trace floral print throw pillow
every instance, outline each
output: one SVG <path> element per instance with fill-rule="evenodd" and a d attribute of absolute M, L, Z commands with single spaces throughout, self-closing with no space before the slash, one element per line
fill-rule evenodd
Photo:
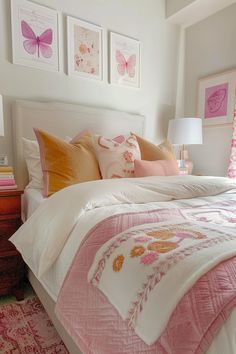
<path fill-rule="evenodd" d="M 134 177 L 134 160 L 141 160 L 141 155 L 138 142 L 134 135 L 129 135 L 127 136 L 121 135 L 111 139 L 99 135 L 95 135 L 94 138 L 95 147 L 98 160 L 103 180 L 104 179 L 111 178 L 115 178 Z"/>

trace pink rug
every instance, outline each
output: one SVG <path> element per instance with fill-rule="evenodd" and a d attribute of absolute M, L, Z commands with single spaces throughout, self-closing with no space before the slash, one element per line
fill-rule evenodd
<path fill-rule="evenodd" d="M 5 304 L 0 306 L 0 353 L 9 354 L 54 354 L 58 353 L 63 354 L 68 354 L 68 352 L 62 341 L 45 311 L 38 298 L 34 297 L 26 300 L 20 303 Z"/>

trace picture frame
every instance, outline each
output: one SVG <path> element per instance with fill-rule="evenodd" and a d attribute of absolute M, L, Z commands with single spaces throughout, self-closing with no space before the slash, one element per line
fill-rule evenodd
<path fill-rule="evenodd" d="M 204 126 L 231 125 L 233 121 L 233 115 L 236 96 L 236 70 L 232 70 L 226 72 L 220 73 L 215 75 L 200 79 L 198 83 L 197 116 L 202 118 Z"/>
<path fill-rule="evenodd" d="M 12 34 L 12 58 L 13 64 L 17 64 L 29 67 L 57 72 L 59 71 L 59 52 L 58 23 L 58 13 L 56 10 L 36 4 L 26 0 L 11 0 L 11 12 Z"/>
<path fill-rule="evenodd" d="M 141 44 L 138 40 L 119 34 L 110 31 L 110 83 L 120 86 L 124 86 L 136 88 L 141 88 Z"/>
<path fill-rule="evenodd" d="M 69 16 L 67 16 L 67 45 L 68 49 L 67 53 L 68 59 L 68 74 L 73 75 L 84 78 L 93 79 L 100 81 L 103 81 L 104 72 L 103 65 L 103 28 L 97 25 Z"/>

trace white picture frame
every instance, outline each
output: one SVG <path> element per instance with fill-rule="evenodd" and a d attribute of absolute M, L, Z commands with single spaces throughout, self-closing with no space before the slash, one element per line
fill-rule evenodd
<path fill-rule="evenodd" d="M 74 75 L 82 78 L 93 79 L 100 81 L 103 81 L 104 74 L 103 61 L 103 37 L 104 35 L 102 27 L 67 15 L 67 45 L 68 71 L 68 75 Z"/>
<path fill-rule="evenodd" d="M 12 49 L 13 59 L 12 57 L 13 64 L 17 64 L 29 67 L 57 72 L 59 71 L 59 49 L 58 26 L 58 13 L 56 10 L 30 2 L 26 0 L 11 0 L 11 12 L 12 34 Z"/>
<path fill-rule="evenodd" d="M 236 95 L 236 70 L 232 70 L 221 73 L 203 78 L 199 80 L 198 85 L 197 112 L 197 117 L 202 118 L 203 122 L 203 126 L 207 126 L 228 125 L 232 124 L 233 120 Z"/>
<path fill-rule="evenodd" d="M 119 34 L 110 31 L 110 83 L 115 85 L 122 86 L 137 88 L 141 88 L 141 44 L 138 40 Z"/>

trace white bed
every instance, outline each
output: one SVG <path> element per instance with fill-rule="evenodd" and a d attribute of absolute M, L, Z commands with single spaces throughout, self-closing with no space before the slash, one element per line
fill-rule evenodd
<path fill-rule="evenodd" d="M 70 105 L 59 103 L 41 103 L 22 101 L 15 102 L 13 113 L 14 141 L 15 143 L 15 160 L 17 180 L 19 185 L 23 188 L 27 183 L 27 173 L 22 150 L 22 137 L 34 139 L 33 127 L 38 127 L 46 130 L 64 138 L 65 135 L 74 136 L 77 132 L 88 128 L 98 133 L 110 136 L 116 134 L 127 133 L 131 130 L 136 133 L 142 135 L 144 131 L 144 117 L 137 115 L 131 115 L 127 113 L 80 106 L 78 105 Z M 54 315 L 55 302 L 64 277 L 70 264 L 61 264 L 59 259 L 58 264 L 39 281 L 31 270 L 29 272 L 29 279 L 44 306 L 67 347 L 71 353 L 79 354 L 80 352 L 78 348 Z M 235 332 L 231 333 L 233 328 L 232 323 L 236 323 L 236 311 L 233 312 L 231 316 L 222 328 L 207 354 L 222 354 L 222 346 L 225 354 L 234 354 L 236 351 Z M 26 218 L 30 217 L 39 204 L 44 202 L 41 192 L 38 190 L 27 189 L 25 195 L 25 199 L 23 203 L 24 214 Z M 213 196 L 206 198 L 202 198 L 201 203 L 207 202 Z M 168 207 L 174 207 L 176 202 L 170 202 Z M 118 211 L 113 208 L 110 211 L 111 215 Z M 228 334 L 232 340 L 229 347 Z M 194 201 L 189 200 L 189 206 L 193 205 Z M 150 210 L 153 206 L 150 203 Z M 182 202 L 186 205 L 186 200 Z M 69 255 L 73 258 L 73 253 Z"/>
<path fill-rule="evenodd" d="M 22 208 L 21 206 L 22 221 L 25 222 L 41 204 L 42 203 L 45 201 L 45 198 L 43 197 L 42 190 L 33 188 L 28 188 L 24 190 L 24 193 L 22 197 Z"/>
<path fill-rule="evenodd" d="M 112 136 L 129 133 L 131 131 L 140 135 L 144 135 L 145 123 L 145 118 L 141 115 L 94 107 L 88 107 L 80 105 L 55 102 L 16 101 L 12 108 L 12 115 L 14 151 L 14 161 L 16 178 L 19 187 L 24 189 L 28 182 L 28 174 L 23 152 L 22 137 L 35 140 L 33 128 L 38 127 L 56 135 L 64 139 L 66 135 L 72 137 L 84 129 L 88 129 L 97 133 Z M 35 276 L 31 270 L 29 270 L 29 279 L 32 285 L 52 320 L 59 333 L 71 354 L 80 354 L 79 349 L 61 325 L 54 314 L 55 300 L 55 296 L 52 298 Z M 27 189 L 23 203 L 24 217 L 28 218 L 43 200 L 39 190 Z"/>

